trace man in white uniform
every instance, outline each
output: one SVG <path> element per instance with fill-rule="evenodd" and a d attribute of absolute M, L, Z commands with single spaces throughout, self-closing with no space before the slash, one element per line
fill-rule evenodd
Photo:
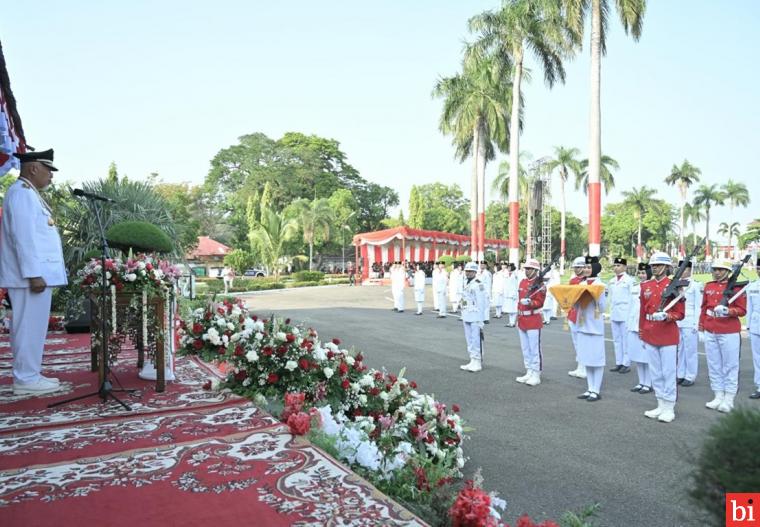
<path fill-rule="evenodd" d="M 689 281 L 688 287 L 683 291 L 685 299 L 685 317 L 677 322 L 679 328 L 680 336 L 677 354 L 677 383 L 683 387 L 693 386 L 698 373 L 698 346 L 699 338 L 697 330 L 702 302 L 702 283 L 691 279 L 692 269 L 692 262 L 688 261 L 680 280 Z"/>
<path fill-rule="evenodd" d="M 491 298 L 495 308 L 495 318 L 499 319 L 502 318 L 502 307 L 504 299 L 504 286 L 505 278 L 509 275 L 506 266 L 506 262 L 500 262 L 493 275 L 493 281 L 491 293 Z"/>
<path fill-rule="evenodd" d="M 556 318 L 557 303 L 553 295 L 549 294 L 547 296 L 542 309 L 543 322 L 544 326 L 550 324 L 551 320 Z M 545 279 L 547 291 L 548 289 L 553 286 L 561 283 L 561 279 L 558 271 L 556 265 L 552 267 L 552 268 L 549 274 Z"/>
<path fill-rule="evenodd" d="M 467 348 L 470 359 L 468 364 L 459 367 L 464 371 L 477 372 L 482 370 L 482 344 L 480 336 L 484 325 L 483 317 L 486 287 L 475 277 L 479 266 L 474 262 L 468 262 L 465 267 L 465 283 L 463 287 L 461 310 Z"/>
<path fill-rule="evenodd" d="M 42 394 L 57 391 L 60 387 L 58 379 L 41 376 L 42 358 L 52 300 L 52 288 L 67 285 L 67 279 L 60 238 L 52 212 L 40 193 L 52 182 L 52 172 L 57 170 L 53 164 L 53 149 L 14 155 L 22 161 L 20 178 L 9 187 L 3 202 L 2 224 L 0 228 L 0 287 L 7 288 L 13 311 L 10 336 L 13 356 L 13 394 Z"/>
<path fill-rule="evenodd" d="M 434 290 L 436 291 L 437 299 L 437 303 L 439 310 L 438 318 L 445 318 L 447 314 L 447 301 L 448 279 L 448 274 L 446 270 L 444 262 L 440 261 L 438 264 L 438 274 L 434 276 Z"/>
<path fill-rule="evenodd" d="M 626 338 L 626 321 L 628 317 L 631 292 L 634 282 L 633 278 L 627 274 L 627 259 L 618 257 L 614 259 L 613 268 L 615 275 L 607 284 L 608 303 L 610 307 L 610 316 L 616 363 L 615 367 L 609 370 L 613 372 L 624 373 L 630 372 L 630 360 L 625 348 Z"/>
<path fill-rule="evenodd" d="M 404 299 L 404 291 L 406 276 L 406 274 L 400 261 L 396 261 L 390 270 L 391 284 L 394 302 L 394 310 L 401 313 L 404 311 L 405 300 Z"/>
<path fill-rule="evenodd" d="M 508 316 L 508 321 L 505 327 L 515 327 L 516 325 L 518 306 L 518 292 L 520 279 L 519 278 L 514 264 L 510 263 L 508 266 L 508 274 L 504 281 L 504 289 L 503 310 Z"/>
<path fill-rule="evenodd" d="M 450 276 L 448 288 L 449 302 L 451 302 L 453 312 L 455 313 L 459 311 L 459 306 L 461 299 L 462 290 L 464 278 L 461 268 L 461 264 L 455 263 Z"/>
<path fill-rule="evenodd" d="M 747 292 L 748 305 L 747 310 L 747 322 L 753 359 L 754 371 L 754 379 L 755 389 L 749 397 L 756 400 L 760 399 L 760 279 L 750 282 Z M 756 271 L 760 277 L 760 257 L 756 262 Z"/>
<path fill-rule="evenodd" d="M 415 301 L 417 306 L 416 315 L 423 315 L 423 310 L 422 310 L 425 298 L 425 292 L 426 276 L 421 264 L 417 263 L 416 267 L 417 269 L 414 274 L 413 284 Z"/>
<path fill-rule="evenodd" d="M 484 311 L 483 316 L 484 324 L 490 324 L 490 318 L 491 291 L 492 285 L 492 275 L 488 268 L 487 262 L 484 260 L 480 262 L 480 270 L 477 277 L 484 286 L 486 295 L 485 303 L 483 307 Z"/>

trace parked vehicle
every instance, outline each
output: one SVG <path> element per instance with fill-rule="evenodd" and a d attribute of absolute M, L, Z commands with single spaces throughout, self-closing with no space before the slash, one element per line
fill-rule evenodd
<path fill-rule="evenodd" d="M 249 268 L 251 269 L 247 269 L 244 273 L 244 276 L 249 277 L 263 277 L 268 276 L 268 272 L 265 269 L 261 268 Z"/>

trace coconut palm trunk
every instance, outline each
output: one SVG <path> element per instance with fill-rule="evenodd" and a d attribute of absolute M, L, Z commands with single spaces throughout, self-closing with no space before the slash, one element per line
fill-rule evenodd
<path fill-rule="evenodd" d="M 638 213 L 638 223 L 637 246 L 637 262 L 641 262 L 643 258 L 642 235 L 642 225 L 643 221 L 642 217 L 642 213 Z"/>
<path fill-rule="evenodd" d="M 601 63 L 601 32 L 602 28 L 601 9 L 601 0 L 592 0 L 591 25 L 591 41 L 590 45 L 591 53 L 591 98 L 589 132 L 590 141 L 589 146 L 588 186 L 589 206 L 589 256 L 596 256 L 600 255 L 601 231 L 601 189 L 600 174 L 601 152 L 601 118 L 600 95 Z"/>
<path fill-rule="evenodd" d="M 711 247 L 709 234 L 710 232 L 710 207 L 706 205 L 705 210 L 706 231 L 705 240 L 705 255 L 708 260 L 711 256 Z"/>
<path fill-rule="evenodd" d="M 560 175 L 560 194 L 561 198 L 560 207 L 560 266 L 560 272 L 563 276 L 565 271 L 566 247 L 566 209 L 565 186 L 565 181 L 568 176 L 567 170 L 563 168 Z"/>
<path fill-rule="evenodd" d="M 478 239 L 477 257 L 478 261 L 482 261 L 485 256 L 485 170 L 487 161 L 486 154 L 486 145 L 484 141 L 479 141 L 478 147 L 476 153 L 478 160 L 478 202 L 477 207 Z M 480 135 L 483 135 L 482 130 Z"/>
<path fill-rule="evenodd" d="M 477 260 L 477 249 L 478 227 L 477 213 L 478 209 L 478 155 L 480 139 L 479 132 L 479 125 L 476 125 L 473 130 L 473 169 L 471 183 L 471 195 L 470 212 L 471 230 L 470 251 L 472 260 Z"/>
<path fill-rule="evenodd" d="M 685 220 L 685 208 L 687 196 L 688 187 L 682 181 L 679 185 L 680 192 L 682 201 L 680 211 L 680 244 L 679 249 L 681 257 L 684 258 L 686 254 L 684 238 L 685 238 L 685 231 L 686 227 Z"/>
<path fill-rule="evenodd" d="M 509 262 L 519 266 L 519 181 L 518 177 L 519 163 L 519 118 L 521 82 L 523 71 L 523 47 L 517 47 L 514 52 L 514 61 L 513 82 L 510 127 L 510 141 L 509 154 L 510 158 L 508 194 L 510 219 L 509 242 Z"/>

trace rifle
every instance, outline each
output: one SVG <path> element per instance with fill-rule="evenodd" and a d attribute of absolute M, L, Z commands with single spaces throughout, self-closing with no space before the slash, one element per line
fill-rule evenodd
<path fill-rule="evenodd" d="M 480 349 L 481 357 L 481 363 L 483 363 L 484 357 L 484 349 L 483 344 L 485 339 L 484 335 L 484 331 L 483 328 L 479 328 Z"/>
<path fill-rule="evenodd" d="M 737 281 L 741 274 L 741 271 L 744 265 L 749 261 L 751 254 L 747 254 L 743 259 L 737 262 L 732 266 L 731 273 L 727 281 L 720 303 L 720 305 L 728 307 L 728 305 L 738 296 L 733 294 L 735 287 L 745 287 L 749 282 L 739 282 Z"/>
<path fill-rule="evenodd" d="M 540 290 L 544 286 L 543 282 L 546 275 L 550 272 L 552 268 L 559 258 L 555 257 L 550 263 L 546 265 L 532 281 L 532 282 L 528 288 L 527 295 L 531 296 Z"/>
<path fill-rule="evenodd" d="M 681 277 L 691 259 L 695 257 L 698 251 L 702 249 L 703 238 L 700 242 L 695 244 L 690 254 L 682 260 L 681 264 L 677 268 L 671 281 L 663 292 L 661 298 L 661 303 L 658 311 L 667 311 L 676 301 L 679 296 L 678 290 L 683 287 L 687 287 L 690 282 L 681 279 Z M 668 301 L 674 299 L 670 302 Z"/>

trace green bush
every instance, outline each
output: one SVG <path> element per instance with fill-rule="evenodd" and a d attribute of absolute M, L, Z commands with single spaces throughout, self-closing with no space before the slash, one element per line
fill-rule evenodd
<path fill-rule="evenodd" d="M 445 266 L 449 269 L 454 261 L 454 257 L 450 255 L 444 255 L 439 257 L 438 261 L 440 261 L 444 262 Z"/>
<path fill-rule="evenodd" d="M 714 525 L 724 525 L 725 517 L 725 492 L 756 492 L 760 487 L 760 457 L 756 454 L 760 439 L 760 410 L 738 407 L 710 428 L 699 452 L 691 478 L 690 498 L 705 517 L 705 524 Z"/>
<path fill-rule="evenodd" d="M 319 282 L 319 285 L 327 285 L 348 284 L 351 280 L 347 277 L 334 278 L 328 277 L 323 280 Z"/>
<path fill-rule="evenodd" d="M 318 282 L 324 278 L 324 273 L 319 271 L 299 271 L 293 274 L 293 279 L 297 282 Z"/>
<path fill-rule="evenodd" d="M 458 263 L 466 263 L 470 261 L 471 261 L 471 257 L 472 256 L 464 254 L 466 255 L 460 255 L 456 257 L 455 257 L 454 261 Z"/>
<path fill-rule="evenodd" d="M 295 288 L 315 286 L 319 285 L 319 282 L 315 281 L 292 281 L 294 282 L 289 282 L 285 284 L 286 289 L 287 288 Z"/>
<path fill-rule="evenodd" d="M 124 221 L 116 224 L 109 228 L 106 235 L 109 245 L 128 253 L 130 249 L 134 252 L 149 252 L 168 253 L 172 251 L 173 247 L 171 239 L 166 234 L 153 224 L 140 221 Z"/>

